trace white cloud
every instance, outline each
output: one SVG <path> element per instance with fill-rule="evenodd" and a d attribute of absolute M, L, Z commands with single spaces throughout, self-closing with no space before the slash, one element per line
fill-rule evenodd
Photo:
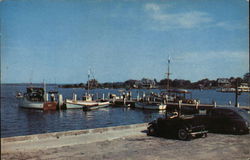
<path fill-rule="evenodd" d="M 211 51 L 207 52 L 191 52 L 183 53 L 182 56 L 179 56 L 175 58 L 183 59 L 185 61 L 193 63 L 193 62 L 198 60 L 198 61 L 202 62 L 203 61 L 209 61 L 211 62 L 215 60 L 221 60 L 222 64 L 223 62 L 223 60 L 233 60 L 242 61 L 248 60 L 248 52 L 240 51 Z M 199 57 L 198 59 L 196 58 Z"/>
<path fill-rule="evenodd" d="M 197 11 L 192 11 L 181 13 L 176 13 L 170 12 L 165 8 L 169 8 L 165 6 L 167 5 L 159 5 L 155 3 L 148 3 L 144 5 L 144 9 L 148 15 L 149 17 L 149 24 L 151 25 L 151 29 L 158 30 L 180 29 L 188 29 L 197 28 L 204 27 L 202 28 L 214 27 L 218 27 L 231 30 L 232 29 L 238 29 L 242 28 L 242 26 L 236 23 L 230 24 L 232 23 L 224 22 L 216 22 L 212 17 L 212 16 L 205 12 Z"/>
<path fill-rule="evenodd" d="M 149 4 L 145 4 L 144 8 L 147 13 L 148 13 L 150 18 L 154 21 L 154 28 L 156 29 L 157 26 L 155 25 L 158 25 L 158 29 L 162 29 L 179 28 L 193 28 L 198 27 L 201 25 L 209 23 L 213 21 L 212 18 L 207 14 L 208 13 L 195 11 L 183 13 L 170 13 L 164 12 L 165 6 L 163 7 L 157 4 L 153 3 L 147 3 Z"/>
<path fill-rule="evenodd" d="M 149 4 L 145 4 L 145 9 L 149 11 L 155 11 L 156 12 L 160 10 L 160 6 L 156 4 L 152 3 L 147 3 Z"/>
<path fill-rule="evenodd" d="M 245 29 L 247 26 L 248 25 L 236 22 L 232 23 L 232 24 L 228 22 L 219 22 L 215 24 L 214 27 L 218 27 L 223 28 L 228 30 L 241 29 Z"/>
<path fill-rule="evenodd" d="M 190 12 L 182 14 L 178 14 L 176 18 L 176 19 L 180 25 L 181 27 L 186 28 L 192 28 L 197 27 L 203 24 L 207 24 L 213 21 L 211 17 L 209 17 L 206 13 L 200 12 L 194 11 L 196 12 Z"/>

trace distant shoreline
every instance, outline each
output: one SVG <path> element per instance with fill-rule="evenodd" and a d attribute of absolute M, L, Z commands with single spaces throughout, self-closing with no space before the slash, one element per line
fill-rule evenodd
<path fill-rule="evenodd" d="M 217 78 L 217 80 L 210 80 L 206 78 L 198 81 L 196 82 L 191 82 L 190 80 L 178 79 L 163 79 L 159 81 L 155 79 L 151 79 L 143 78 L 139 80 L 130 79 L 123 82 L 105 82 L 103 83 L 99 82 L 95 79 L 90 79 L 88 82 L 84 83 L 46 83 L 46 86 L 55 86 L 61 88 L 83 88 L 88 89 L 86 88 L 93 89 L 121 89 L 119 88 L 128 89 L 167 89 L 169 85 L 169 89 L 196 89 L 205 90 L 209 89 L 228 88 L 235 88 L 237 84 L 239 86 L 244 83 L 246 85 L 250 86 L 250 81 L 248 75 L 246 74 L 243 78 L 239 77 L 235 78 L 234 77 L 228 78 Z M 2 85 L 19 86 L 39 86 L 43 87 L 44 83 L 1 83 L 1 87 Z"/>

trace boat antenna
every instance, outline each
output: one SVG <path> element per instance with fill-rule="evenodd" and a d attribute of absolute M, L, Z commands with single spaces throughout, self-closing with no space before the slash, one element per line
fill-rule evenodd
<path fill-rule="evenodd" d="M 170 57 L 169 55 L 168 62 L 168 66 L 167 79 L 167 88 L 168 92 L 170 88 L 170 82 L 169 84 L 170 78 L 170 73 L 171 75 L 170 70 Z"/>
<path fill-rule="evenodd" d="M 89 94 L 89 90 L 90 86 L 89 82 L 90 76 L 90 68 L 88 71 L 88 80 L 87 84 L 88 82 L 87 94 Z"/>

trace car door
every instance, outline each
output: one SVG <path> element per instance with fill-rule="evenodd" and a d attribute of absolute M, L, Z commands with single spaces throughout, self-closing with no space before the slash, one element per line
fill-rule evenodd
<path fill-rule="evenodd" d="M 231 129 L 232 121 L 232 116 L 234 113 L 233 111 L 224 109 L 225 110 L 220 110 L 220 116 L 221 114 L 220 118 L 221 116 L 220 122 L 220 126 L 217 127 L 219 127 L 219 131 L 223 132 L 227 132 L 230 127 Z"/>
<path fill-rule="evenodd" d="M 223 130 L 223 126 L 225 122 L 224 119 L 224 117 L 222 115 L 222 111 L 219 109 L 215 109 L 211 111 L 209 117 L 209 130 L 212 131 L 219 132 Z"/>
<path fill-rule="evenodd" d="M 235 111 L 231 110 L 225 110 L 225 112 L 223 112 L 223 116 L 225 117 L 223 130 L 226 132 L 233 132 L 231 131 L 235 132 L 237 129 L 238 125 L 241 120 L 241 118 Z"/>
<path fill-rule="evenodd" d="M 166 129 L 166 119 L 160 118 L 157 119 L 158 130 L 159 134 L 164 134 L 164 133 Z"/>

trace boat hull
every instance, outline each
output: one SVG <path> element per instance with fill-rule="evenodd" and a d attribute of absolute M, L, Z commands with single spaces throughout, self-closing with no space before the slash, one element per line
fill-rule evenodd
<path fill-rule="evenodd" d="M 98 104 L 97 102 L 89 101 L 75 100 L 77 101 L 66 99 L 66 108 L 69 109 L 81 109 L 85 106 L 91 106 L 98 105 Z"/>
<path fill-rule="evenodd" d="M 83 105 L 70 103 L 66 103 L 66 109 L 82 109 L 83 107 Z"/>
<path fill-rule="evenodd" d="M 91 106 L 85 106 L 87 105 L 83 106 L 83 110 L 93 110 L 106 107 L 110 105 L 110 102 L 96 102 L 99 104 Z"/>
<path fill-rule="evenodd" d="M 55 102 L 48 102 L 32 101 L 28 100 L 26 97 L 22 97 L 24 98 L 19 99 L 19 107 L 23 108 L 32 109 L 48 110 L 56 110 L 57 106 L 57 103 Z"/>
<path fill-rule="evenodd" d="M 139 102 L 136 102 L 135 104 L 135 108 L 145 109 L 156 110 L 165 110 L 167 106 L 168 105 L 162 104 L 151 104 Z"/>
<path fill-rule="evenodd" d="M 35 102 L 27 100 L 24 96 L 23 98 L 19 99 L 19 107 L 23 108 L 38 109 L 43 109 L 44 103 L 45 102 Z"/>
<path fill-rule="evenodd" d="M 68 100 L 67 98 L 66 103 L 66 108 L 69 109 L 77 109 L 92 110 L 108 106 L 110 104 L 109 102 L 105 102 L 91 101 L 86 101 L 76 100 L 78 101 Z"/>

